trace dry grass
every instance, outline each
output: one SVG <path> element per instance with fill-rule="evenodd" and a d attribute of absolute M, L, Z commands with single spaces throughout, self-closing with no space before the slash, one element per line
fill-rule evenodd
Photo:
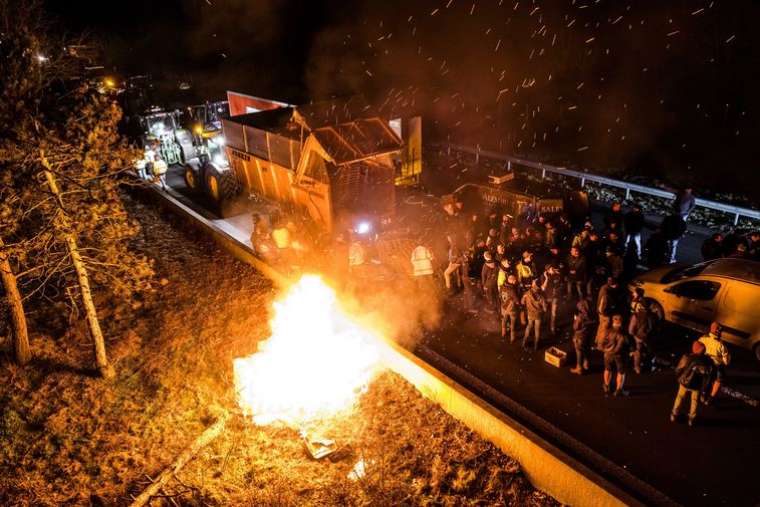
<path fill-rule="evenodd" d="M 110 385 L 91 376 L 85 368 L 92 360 L 84 324 L 76 321 L 62 333 L 46 332 L 33 335 L 35 363 L 22 371 L 3 358 L 0 369 L 0 503 L 4 505 L 125 505 L 213 421 L 218 409 L 236 412 L 231 367 L 232 358 L 253 353 L 257 342 L 267 335 L 268 307 L 273 294 L 269 283 L 247 266 L 236 262 L 203 238 L 178 231 L 184 229 L 139 202 L 131 202 L 130 208 L 144 226 L 136 247 L 156 258 L 158 275 L 166 280 L 160 291 L 142 302 L 99 302 L 110 341 L 109 350 L 119 375 Z M 554 501 L 533 489 L 520 472 L 518 465 L 425 399 L 399 377 L 384 372 L 371 385 L 353 410 L 315 428 L 342 445 L 335 461 L 309 459 L 296 431 L 288 428 L 257 428 L 237 414 L 230 420 L 225 433 L 197 455 L 154 503 L 170 505 L 553 505 Z M 346 477 L 360 458 L 367 464 L 367 474 L 356 482 Z M 35 320 L 45 318 L 41 308 Z"/>

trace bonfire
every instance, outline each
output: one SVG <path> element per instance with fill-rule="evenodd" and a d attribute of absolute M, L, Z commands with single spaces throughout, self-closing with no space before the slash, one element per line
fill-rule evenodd
<path fill-rule="evenodd" d="M 310 423 L 328 418 L 351 409 L 379 368 L 378 332 L 359 322 L 344 310 L 335 291 L 316 275 L 305 275 L 287 290 L 283 297 L 274 303 L 274 313 L 271 323 L 271 336 L 260 344 L 257 352 L 250 356 L 236 359 L 234 363 L 235 380 L 241 408 L 258 425 L 267 425 L 279 422 L 301 430 Z"/>

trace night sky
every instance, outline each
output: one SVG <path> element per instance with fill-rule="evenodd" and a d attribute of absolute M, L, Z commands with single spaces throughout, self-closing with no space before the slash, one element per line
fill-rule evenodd
<path fill-rule="evenodd" d="M 754 169 L 760 130 L 758 126 L 760 78 L 756 22 L 760 17 L 760 4 L 751 0 L 667 0 L 653 1 L 573 0 L 470 0 L 406 1 L 166 0 L 159 2 L 47 1 L 49 10 L 71 34 L 85 30 L 105 45 L 109 63 L 125 74 L 147 72 L 167 82 L 191 80 L 199 96 L 220 96 L 227 88 L 296 102 L 338 94 L 362 93 L 377 99 L 411 100 L 427 113 L 429 125 L 444 125 L 454 139 L 598 170 L 616 169 L 660 178 L 670 184 L 697 183 L 696 188 L 737 189 L 752 193 L 747 184 L 760 185 Z"/>

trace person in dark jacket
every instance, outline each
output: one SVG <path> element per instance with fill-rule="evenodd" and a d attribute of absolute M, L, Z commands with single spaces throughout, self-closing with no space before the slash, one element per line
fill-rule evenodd
<path fill-rule="evenodd" d="M 624 333 L 622 328 L 623 322 L 622 314 L 614 314 L 611 319 L 611 326 L 606 332 L 598 347 L 603 352 L 604 356 L 603 390 L 606 396 L 611 392 L 612 371 L 614 366 L 616 373 L 616 386 L 614 396 L 627 396 L 628 392 L 624 390 L 625 379 L 627 371 L 628 343 L 628 338 Z"/>
<path fill-rule="evenodd" d="M 593 266 L 603 262 L 604 256 L 604 245 L 597 231 L 592 230 L 589 234 L 588 240 L 583 251 L 589 265 L 589 266 Z"/>
<path fill-rule="evenodd" d="M 667 241 L 669 252 L 669 262 L 672 263 L 676 262 L 677 251 L 678 243 L 687 231 L 687 226 L 683 217 L 677 214 L 673 214 L 664 218 L 661 225 L 661 229 L 665 240 Z"/>
<path fill-rule="evenodd" d="M 605 250 L 610 248 L 618 255 L 622 257 L 625 252 L 625 246 L 623 238 L 617 231 L 611 230 L 607 230 L 603 243 Z"/>
<path fill-rule="evenodd" d="M 625 247 L 627 251 L 630 247 L 632 241 L 635 246 L 637 255 L 640 259 L 642 253 L 641 234 L 644 228 L 645 220 L 641 207 L 637 204 L 633 204 L 631 210 L 626 213 L 624 217 L 625 237 Z"/>
<path fill-rule="evenodd" d="M 594 328 L 596 323 L 593 317 L 592 306 L 590 300 L 581 298 L 577 303 L 573 321 L 573 343 L 576 355 L 576 367 L 570 370 L 572 373 L 581 375 L 584 371 L 589 369 L 589 363 L 588 359 L 590 342 L 594 332 Z"/>
<path fill-rule="evenodd" d="M 647 266 L 651 269 L 667 264 L 669 259 L 668 243 L 661 229 L 657 229 L 649 238 L 645 246 L 644 253 Z"/>
<path fill-rule="evenodd" d="M 579 247 L 571 247 L 567 261 L 567 290 L 568 296 L 572 296 L 575 291 L 580 299 L 584 299 L 584 289 L 587 277 L 587 261 L 581 254 Z"/>
<path fill-rule="evenodd" d="M 559 232 L 552 221 L 547 222 L 545 227 L 544 244 L 545 247 L 550 249 L 555 247 L 559 247 L 560 240 L 559 236 Z"/>
<path fill-rule="evenodd" d="M 756 231 L 752 231 L 749 236 L 749 244 L 747 252 L 748 258 L 755 261 L 760 261 L 760 232 Z"/>
<path fill-rule="evenodd" d="M 552 264 L 548 264 L 541 278 L 541 287 L 546 299 L 549 312 L 549 330 L 552 335 L 556 335 L 556 317 L 562 291 L 562 280 L 558 266 Z"/>
<path fill-rule="evenodd" d="M 499 296 L 498 293 L 498 267 L 490 252 L 487 251 L 483 253 L 485 261 L 483 265 L 481 273 L 481 281 L 486 303 L 486 311 L 492 313 L 496 311 Z"/>
<path fill-rule="evenodd" d="M 611 208 L 604 217 L 605 228 L 609 231 L 615 231 L 622 236 L 622 232 L 624 220 L 624 216 L 622 212 L 621 202 L 616 201 L 612 203 Z"/>
<path fill-rule="evenodd" d="M 688 415 L 688 425 L 693 426 L 698 410 L 700 394 L 705 391 L 712 373 L 713 365 L 709 358 L 705 354 L 705 345 L 696 340 L 692 345 L 692 352 L 681 357 L 676 367 L 676 373 L 679 385 L 678 391 L 670 415 L 670 422 L 676 422 L 684 398 L 689 394 L 690 400 L 690 407 Z"/>
<path fill-rule="evenodd" d="M 676 197 L 673 204 L 673 212 L 677 215 L 685 222 L 688 220 L 689 216 L 695 207 L 696 205 L 696 199 L 692 192 L 692 188 L 686 187 L 677 193 Z"/>
<path fill-rule="evenodd" d="M 540 340 L 540 330 L 544 314 L 547 312 L 547 305 L 546 300 L 538 284 L 537 280 L 534 280 L 529 291 L 524 294 L 522 298 L 521 303 L 527 315 L 527 325 L 523 339 L 522 345 L 524 349 L 532 331 L 534 333 L 534 350 L 538 350 L 538 344 Z"/>
<path fill-rule="evenodd" d="M 653 329 L 654 320 L 644 295 L 643 289 L 637 287 L 632 304 L 632 313 L 629 321 L 628 332 L 634 341 L 634 349 L 633 354 L 634 366 L 634 370 L 637 374 L 641 373 L 642 360 L 649 347 L 649 337 Z"/>
<path fill-rule="evenodd" d="M 507 326 L 509 326 L 510 338 L 510 343 L 514 343 L 516 336 L 516 332 L 521 303 L 520 304 L 519 288 L 515 274 L 509 274 L 506 281 L 501 287 L 500 291 L 501 313 L 501 334 L 502 338 L 506 338 Z"/>
<path fill-rule="evenodd" d="M 622 315 L 624 311 L 627 311 L 626 298 L 624 291 L 621 289 L 617 279 L 612 277 L 608 277 L 606 284 L 600 289 L 597 301 L 598 327 L 596 335 L 596 341 L 597 345 L 603 340 L 606 335 L 612 319 L 613 315 Z"/>
<path fill-rule="evenodd" d="M 721 257 L 723 252 L 723 236 L 720 232 L 716 232 L 704 241 L 701 247 L 701 253 L 704 261 L 717 259 Z"/>
<path fill-rule="evenodd" d="M 610 275 L 615 278 L 620 278 L 623 273 L 624 264 L 623 259 L 616 249 L 611 246 L 607 246 L 605 253 L 605 259 L 607 268 Z"/>

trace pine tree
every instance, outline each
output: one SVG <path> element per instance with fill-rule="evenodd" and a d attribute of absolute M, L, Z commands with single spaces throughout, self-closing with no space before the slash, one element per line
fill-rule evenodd
<path fill-rule="evenodd" d="M 118 132 L 121 110 L 111 97 L 99 94 L 93 83 L 80 80 L 73 89 L 65 58 L 55 53 L 43 60 L 36 57 L 42 49 L 60 52 L 61 45 L 52 45 L 41 23 L 37 4 L 0 0 L 0 26 L 8 31 L 0 31 L 0 63 L 8 62 L 0 79 L 0 89 L 6 84 L 1 102 L 8 98 L 7 106 L 0 106 L 0 136 L 0 176 L 3 191 L 14 205 L 0 205 L 0 217 L 16 248 L 4 250 L 27 269 L 22 273 L 34 279 L 32 294 L 51 286 L 61 289 L 55 292 L 67 296 L 71 306 L 84 309 L 94 348 L 97 367 L 103 377 L 113 376 L 92 295 L 93 291 L 128 300 L 136 293 L 149 288 L 152 271 L 150 260 L 130 250 L 129 240 L 140 230 L 124 209 L 120 187 L 122 176 L 137 156 Z M 7 23 L 12 14 L 27 24 L 23 25 Z"/>

